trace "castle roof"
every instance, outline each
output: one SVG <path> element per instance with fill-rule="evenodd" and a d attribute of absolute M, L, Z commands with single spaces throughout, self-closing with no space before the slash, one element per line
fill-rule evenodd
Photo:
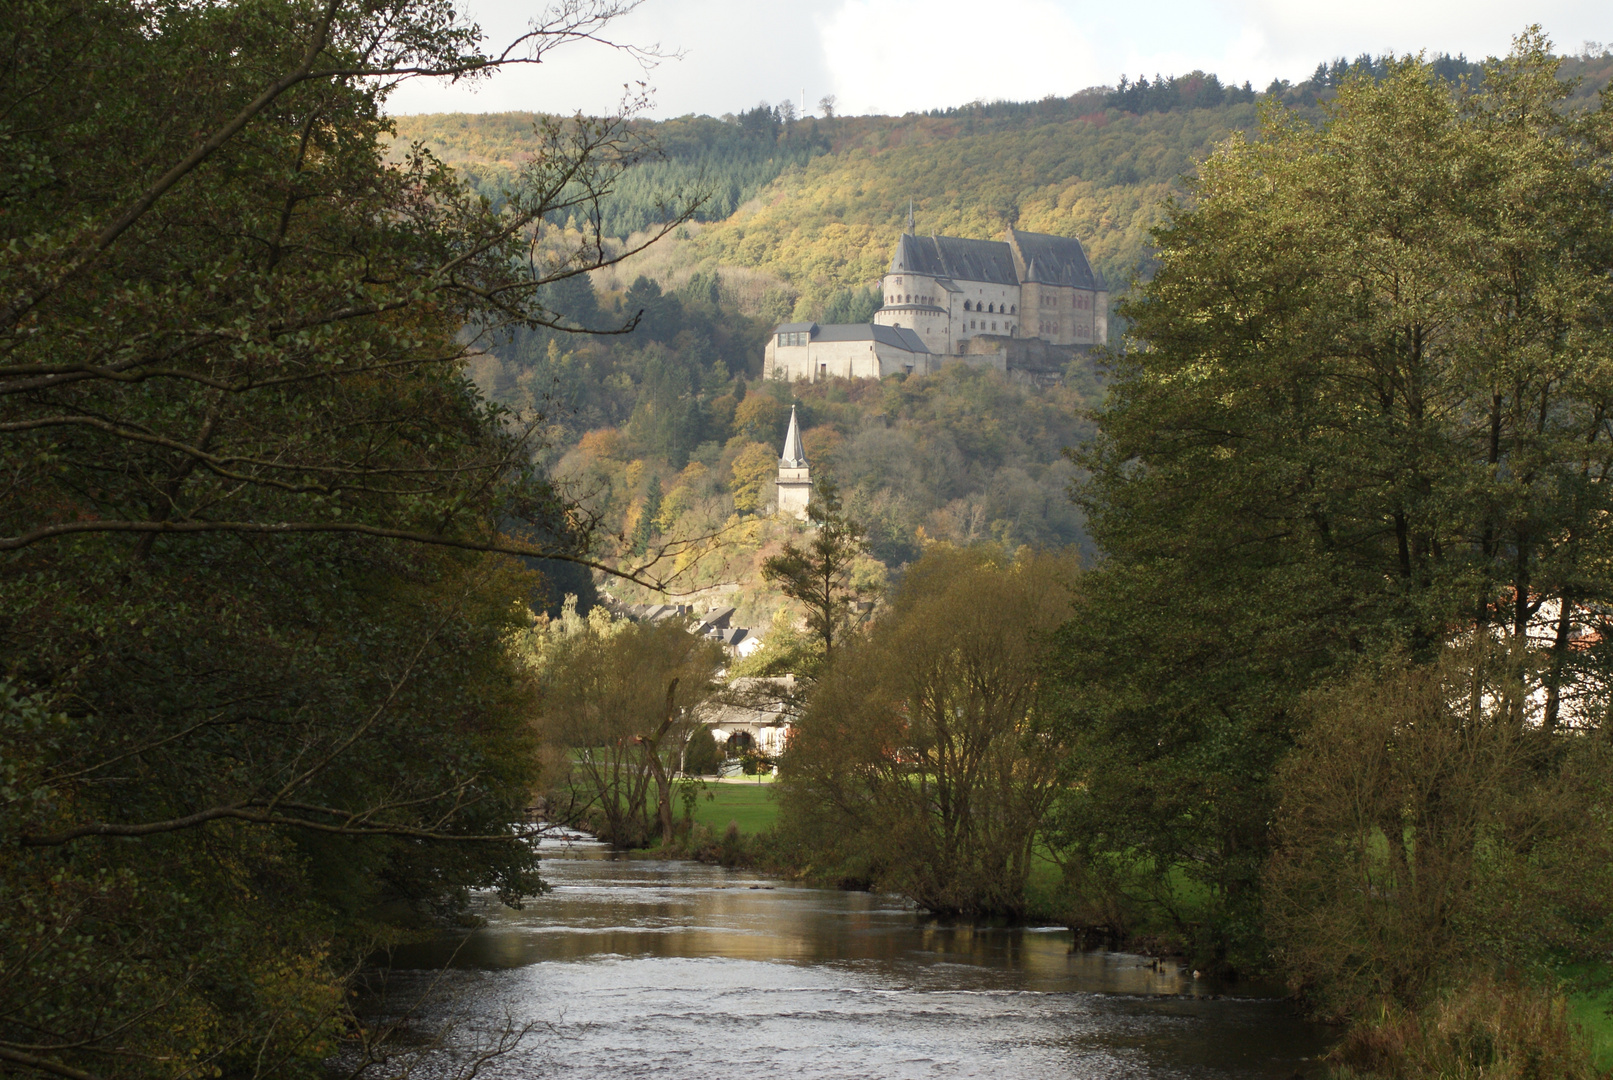
<path fill-rule="evenodd" d="M 1087 290 L 1106 291 L 1107 287 L 1101 274 L 1092 268 L 1079 241 L 1073 238 L 1031 233 L 1010 229 L 1007 247 L 1011 248 L 1014 262 L 1020 273 L 1020 280 Z"/>
<path fill-rule="evenodd" d="M 900 236 L 890 267 L 890 272 L 920 274 L 938 279 L 950 291 L 958 289 L 952 279 L 1012 286 L 1030 282 L 1104 292 L 1108 288 L 1101 274 L 1092 268 L 1078 239 L 1009 229 L 1007 241 L 989 241 L 937 236 L 923 237 L 905 233 Z"/>
<path fill-rule="evenodd" d="M 924 237 L 903 233 L 900 238 L 890 267 L 891 272 L 908 272 L 939 278 L 949 278 L 1014 286 L 1020 282 L 1009 243 L 937 236 Z"/>
<path fill-rule="evenodd" d="M 929 353 L 928 349 L 918 334 L 909 328 L 888 326 L 870 323 L 850 324 L 784 323 L 775 328 L 775 334 L 798 332 L 807 332 L 813 342 L 846 342 L 869 341 L 915 353 Z"/>
<path fill-rule="evenodd" d="M 807 464 L 801 440 L 795 407 L 793 406 L 780 460 L 781 466 L 788 468 L 806 468 Z"/>

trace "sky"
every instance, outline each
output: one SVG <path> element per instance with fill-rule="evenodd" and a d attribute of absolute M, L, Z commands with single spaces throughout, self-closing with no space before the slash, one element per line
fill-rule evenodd
<path fill-rule="evenodd" d="M 597 43 L 573 43 L 550 53 L 543 63 L 507 69 L 471 87 L 416 80 L 395 91 L 388 107 L 393 113 L 531 111 L 609 113 L 647 81 L 650 116 L 719 115 L 788 99 L 808 115 L 821 115 L 820 101 L 832 94 L 838 114 L 900 113 L 959 105 L 975 100 L 1032 100 L 1115 83 L 1121 75 L 1182 74 L 1197 68 L 1261 90 L 1276 77 L 1300 82 L 1323 60 L 1389 51 L 1464 54 L 1471 58 L 1502 54 L 1527 24 L 1540 23 L 1563 53 L 1579 53 L 1589 41 L 1613 43 L 1613 5 L 1604 0 L 1353 0 L 1331 3 L 1284 0 L 1153 0 L 1149 4 L 1058 0 L 644 0 L 605 32 L 616 42 L 658 50 L 664 57 L 647 71 L 626 52 Z M 513 38 L 544 11 L 543 3 L 529 0 L 468 0 L 469 12 L 493 42 Z"/>

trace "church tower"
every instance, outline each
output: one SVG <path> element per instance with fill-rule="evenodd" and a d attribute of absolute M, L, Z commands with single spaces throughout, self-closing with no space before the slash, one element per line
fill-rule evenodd
<path fill-rule="evenodd" d="M 779 465 L 777 484 L 777 511 L 781 514 L 791 514 L 799 520 L 807 520 L 807 508 L 812 490 L 809 468 L 801 441 L 795 408 L 793 407 Z"/>

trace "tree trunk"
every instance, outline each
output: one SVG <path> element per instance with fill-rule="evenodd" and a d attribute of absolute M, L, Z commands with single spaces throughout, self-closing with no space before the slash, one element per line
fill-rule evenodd
<path fill-rule="evenodd" d="M 675 678 L 668 683 L 664 716 L 653 737 L 647 738 L 642 736 L 637 740 L 645 750 L 647 765 L 655 779 L 658 789 L 658 815 L 661 826 L 663 847 L 670 847 L 674 841 L 674 825 L 671 780 L 659 754 L 660 744 L 676 718 L 675 693 L 679 680 Z"/>

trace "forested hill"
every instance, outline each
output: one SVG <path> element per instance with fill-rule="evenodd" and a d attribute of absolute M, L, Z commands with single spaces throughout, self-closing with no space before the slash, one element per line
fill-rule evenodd
<path fill-rule="evenodd" d="M 489 343 L 471 373 L 490 397 L 546 422 L 545 467 L 575 486 L 631 554 L 664 540 L 746 522 L 744 562 L 776 539 L 762 524 L 789 407 L 798 406 L 813 466 L 839 478 L 849 511 L 869 529 L 874 557 L 894 570 L 931 540 L 1056 546 L 1087 543 L 1083 523 L 1066 496 L 1074 469 L 1059 451 L 1089 437 L 1084 410 L 1098 404 L 1104 389 L 1090 363 L 1078 362 L 1052 391 L 1011 385 L 987 372 L 955 371 L 894 386 L 829 384 L 795 388 L 759 382 L 763 344 L 773 324 L 790 317 L 849 322 L 867 320 L 879 299 L 867 286 L 883 271 L 912 199 L 920 230 L 993 237 L 1008 226 L 1079 237 L 1118 292 L 1145 258 L 1147 241 L 1180 177 L 1231 132 L 1253 128 L 1265 97 L 1312 114 L 1353 70 L 1385 74 L 1383 61 L 1325 67 L 1298 86 L 1229 87 L 1210 75 L 1128 79 L 1121 86 L 1041 102 L 980 104 L 921 115 L 798 120 L 767 106 L 730 118 L 697 117 L 641 126 L 667 151 L 664 159 L 630 175 L 605 209 L 605 226 L 619 236 L 643 227 L 665 187 L 705 178 L 718 194 L 707 215 L 622 266 L 560 283 L 545 292 L 544 303 L 581 325 L 609 327 L 642 315 L 633 333 L 599 338 L 532 330 Z M 518 165 L 533 116 L 399 117 L 399 138 L 425 140 L 490 192 Z M 770 602 L 753 572 L 728 599 L 765 622 Z M 1613 59 L 1569 65 L 1605 85 Z M 1444 77 L 1477 77 L 1460 59 L 1445 61 Z M 691 585 L 716 587 L 701 568 Z"/>
<path fill-rule="evenodd" d="M 698 220 L 710 223 L 688 242 L 694 247 L 660 263 L 708 273 L 726 266 L 764 272 L 784 287 L 762 311 L 758 289 L 749 296 L 752 314 L 822 318 L 834 297 L 865 286 L 881 274 L 912 199 L 920 230 L 990 238 L 1009 226 L 1082 238 L 1095 265 L 1119 288 L 1146 266 L 1147 237 L 1177 183 L 1220 139 L 1254 127 L 1262 101 L 1273 100 L 1313 113 L 1351 73 L 1385 74 L 1386 59 L 1366 56 L 1323 64 L 1303 83 L 1274 82 L 1263 90 L 1226 85 L 1214 74 L 1120 79 L 1117 86 L 1034 102 L 979 103 L 922 114 L 796 119 L 791 108 L 762 105 L 736 115 L 636 122 L 639 131 L 661 147 L 662 156 L 631 171 L 604 208 L 606 232 L 623 237 L 650 224 L 669 189 L 703 185 L 711 195 Z M 532 113 L 396 117 L 399 143 L 423 140 L 492 197 L 532 147 Z M 1561 75 L 1582 80 L 1571 104 L 1588 106 L 1613 74 L 1613 56 L 1589 54 L 1565 59 Z M 1434 67 L 1446 78 L 1480 80 L 1481 68 L 1462 58 L 1440 57 Z"/>

